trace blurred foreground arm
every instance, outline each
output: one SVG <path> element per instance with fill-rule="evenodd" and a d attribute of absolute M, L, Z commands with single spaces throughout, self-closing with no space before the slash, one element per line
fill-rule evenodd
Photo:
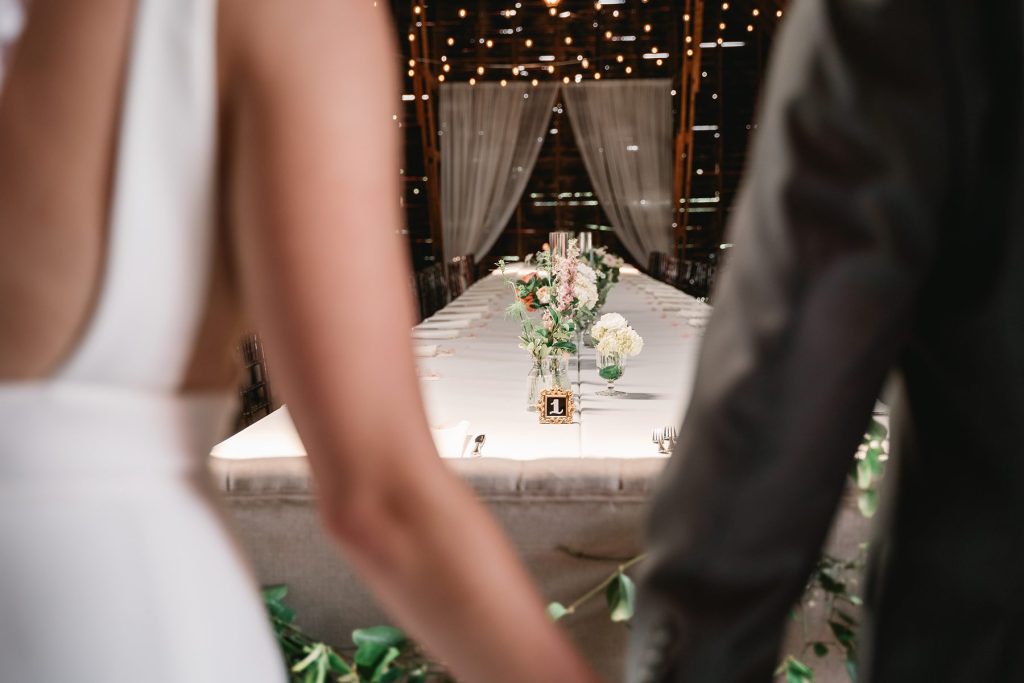
<path fill-rule="evenodd" d="M 413 316 L 400 208 L 398 126 L 392 118 L 401 105 L 397 85 L 397 54 L 387 11 L 366 0 L 236 2 L 237 12 L 223 11 L 228 116 L 231 206 L 249 306 L 272 354 L 277 379 L 310 456 L 323 520 L 360 576 L 401 625 L 468 683 L 566 683 L 596 680 L 548 618 L 539 595 L 491 515 L 436 454 L 421 405 L 410 339 Z"/>

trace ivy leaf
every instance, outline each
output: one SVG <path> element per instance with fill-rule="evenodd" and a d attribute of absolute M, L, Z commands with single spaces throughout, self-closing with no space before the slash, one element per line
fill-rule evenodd
<path fill-rule="evenodd" d="M 398 629 L 388 626 L 377 626 L 353 631 L 352 639 L 357 648 L 354 659 L 357 666 L 368 669 L 375 669 L 392 648 L 396 648 L 404 644 L 406 640 L 405 635 Z"/>
<path fill-rule="evenodd" d="M 858 489 L 865 490 L 870 488 L 872 481 L 872 473 L 871 468 L 866 459 L 864 460 L 858 460 L 856 467 L 856 476 Z"/>
<path fill-rule="evenodd" d="M 870 518 L 876 513 L 878 505 L 878 496 L 875 490 L 860 491 L 858 498 L 858 507 L 861 513 L 865 517 Z"/>
<path fill-rule="evenodd" d="M 833 577 L 830 572 L 822 570 L 818 575 L 818 579 L 820 584 L 824 590 L 830 593 L 842 594 L 846 591 L 846 587 L 845 583 Z"/>
<path fill-rule="evenodd" d="M 835 612 L 838 617 L 849 625 L 852 626 L 856 626 L 857 624 L 856 620 L 850 615 L 842 610 L 836 609 Z"/>
<path fill-rule="evenodd" d="M 880 457 L 882 450 L 880 447 L 876 448 L 869 447 L 866 452 L 864 462 L 867 466 L 871 474 L 875 477 L 880 477 L 882 473 L 882 469 Z"/>
<path fill-rule="evenodd" d="M 856 683 L 858 673 L 856 660 L 852 658 L 847 658 L 844 664 L 846 671 L 851 683 Z"/>
<path fill-rule="evenodd" d="M 886 427 L 873 418 L 867 430 L 867 440 L 876 440 L 880 441 L 886 438 L 888 434 Z"/>
<path fill-rule="evenodd" d="M 855 637 L 854 631 L 846 625 L 837 621 L 831 620 L 827 623 L 841 645 L 848 648 L 853 644 Z"/>
<path fill-rule="evenodd" d="M 558 602 L 553 602 L 548 604 L 546 610 L 549 617 L 552 621 L 558 621 L 569 613 L 568 609 L 565 606 Z"/>
<path fill-rule="evenodd" d="M 786 663 L 786 683 L 813 683 L 814 677 L 813 670 L 805 664 L 791 656 Z"/>
<path fill-rule="evenodd" d="M 270 586 L 262 588 L 262 594 L 265 601 L 279 602 L 287 596 L 288 590 L 287 585 L 283 584 Z"/>
<path fill-rule="evenodd" d="M 606 599 L 610 617 L 613 622 L 625 622 L 631 619 L 635 611 L 636 589 L 634 582 L 626 575 L 620 571 L 609 584 L 606 590 Z"/>

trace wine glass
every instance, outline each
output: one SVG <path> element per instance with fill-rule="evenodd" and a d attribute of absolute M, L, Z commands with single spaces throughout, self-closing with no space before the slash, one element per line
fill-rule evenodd
<path fill-rule="evenodd" d="M 607 388 L 597 392 L 597 395 L 611 397 L 616 397 L 625 395 L 626 394 L 615 389 L 614 383 L 622 377 L 625 368 L 626 356 L 619 353 L 605 353 L 597 352 L 597 366 L 599 376 L 608 383 Z"/>

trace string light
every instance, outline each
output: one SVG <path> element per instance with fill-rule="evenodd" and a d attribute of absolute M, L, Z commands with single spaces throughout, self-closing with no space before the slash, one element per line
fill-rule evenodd
<path fill-rule="evenodd" d="M 593 76 L 595 80 L 600 80 L 601 76 L 600 72 L 595 72 Z"/>
<path fill-rule="evenodd" d="M 507 81 L 505 79 L 501 79 L 500 83 L 501 87 L 505 87 L 507 85 Z"/>
<path fill-rule="evenodd" d="M 754 28 L 753 25 L 747 25 L 747 31 L 749 32 L 753 32 Z"/>
<path fill-rule="evenodd" d="M 448 47 L 449 46 L 453 46 L 455 42 L 455 40 L 453 37 L 449 37 L 447 40 Z"/>
<path fill-rule="evenodd" d="M 478 75 L 482 76 L 485 72 L 485 68 L 482 66 L 478 66 L 476 71 Z"/>
<path fill-rule="evenodd" d="M 413 9 L 414 14 L 418 15 L 421 14 L 422 9 L 419 5 L 415 5 Z"/>
<path fill-rule="evenodd" d="M 415 35 L 416 34 L 410 33 L 409 32 L 408 37 L 409 42 L 414 42 L 416 38 Z"/>
<path fill-rule="evenodd" d="M 625 69 L 625 73 L 627 74 L 631 74 L 633 70 L 631 66 L 626 66 Z"/>
<path fill-rule="evenodd" d="M 445 77 L 444 74 L 439 74 L 438 76 L 438 80 L 439 82 L 443 82 L 445 81 Z"/>
<path fill-rule="evenodd" d="M 537 79 L 532 79 L 531 84 L 536 87 L 537 85 L 538 87 L 539 82 Z"/>
<path fill-rule="evenodd" d="M 729 8 L 729 3 L 727 2 L 723 2 L 722 7 L 723 11 L 727 11 Z"/>
<path fill-rule="evenodd" d="M 525 47 L 530 48 L 533 46 L 533 41 L 529 38 L 525 40 Z"/>
<path fill-rule="evenodd" d="M 410 68 L 415 67 L 416 62 L 415 61 L 414 59 L 410 59 L 408 63 L 408 64 Z"/>
<path fill-rule="evenodd" d="M 657 59 L 656 61 L 656 65 L 658 66 L 662 66 L 663 62 L 663 60 L 661 59 Z"/>
<path fill-rule="evenodd" d="M 442 55 L 440 59 L 440 60 L 442 63 L 447 62 L 447 57 L 446 55 Z"/>
<path fill-rule="evenodd" d="M 409 69 L 408 72 L 407 71 L 409 77 L 411 78 L 415 76 L 415 72 L 413 69 Z"/>
<path fill-rule="evenodd" d="M 691 49 L 687 49 L 686 53 L 688 57 L 692 57 L 693 55 L 693 50 Z"/>
<path fill-rule="evenodd" d="M 725 30 L 726 28 L 726 24 L 723 22 L 722 21 L 719 25 L 719 29 L 721 30 Z"/>
<path fill-rule="evenodd" d="M 607 39 L 611 39 L 613 34 L 612 33 L 610 30 L 605 32 L 605 38 Z"/>
<path fill-rule="evenodd" d="M 777 18 L 781 18 L 783 14 L 782 10 L 780 9 L 781 10 L 777 10 L 776 15 Z"/>
<path fill-rule="evenodd" d="M 688 35 L 685 37 L 685 41 L 688 45 L 689 44 L 692 42 L 692 36 Z"/>
<path fill-rule="evenodd" d="M 644 30 L 645 32 L 649 32 L 653 29 L 652 28 L 651 24 L 645 24 L 644 26 Z"/>
<path fill-rule="evenodd" d="M 624 56 L 620 54 L 618 56 L 617 54 L 616 60 L 618 63 L 622 63 L 624 60 Z"/>
<path fill-rule="evenodd" d="M 550 7 L 549 9 L 549 13 L 552 17 L 557 15 L 557 9 L 554 7 Z"/>
<path fill-rule="evenodd" d="M 493 40 L 489 39 L 487 39 L 486 43 L 485 43 L 487 48 L 492 48 L 494 44 Z"/>
<path fill-rule="evenodd" d="M 582 68 L 584 69 L 588 69 L 589 67 L 589 60 L 585 58 L 584 58 L 581 63 Z"/>
<path fill-rule="evenodd" d="M 567 76 L 563 78 L 563 83 L 566 84 L 570 83 L 570 78 Z"/>
<path fill-rule="evenodd" d="M 442 68 L 445 73 L 447 73 L 449 72 L 451 67 L 450 66 L 449 64 L 445 63 Z"/>
<path fill-rule="evenodd" d="M 461 18 L 465 18 L 467 15 L 467 11 L 464 9 L 460 8 L 458 11 L 458 16 Z"/>
<path fill-rule="evenodd" d="M 564 40 L 564 43 L 567 45 L 571 45 L 572 43 L 572 37 L 570 36 L 566 36 Z"/>
<path fill-rule="evenodd" d="M 476 82 L 476 79 L 472 77 L 469 79 L 469 83 L 471 86 L 475 86 Z"/>
<path fill-rule="evenodd" d="M 600 11 L 602 8 L 602 3 L 599 1 L 594 3 L 596 4 L 594 5 L 595 9 L 596 10 Z"/>
<path fill-rule="evenodd" d="M 755 8 L 752 11 L 752 15 L 755 17 L 759 16 L 760 12 L 759 13 L 759 9 Z"/>
<path fill-rule="evenodd" d="M 555 68 L 553 65 L 549 65 L 547 68 L 548 73 L 554 74 L 553 73 L 555 72 Z"/>
<path fill-rule="evenodd" d="M 688 14 L 684 14 L 683 17 L 683 21 L 685 22 L 689 22 L 690 20 L 690 15 Z M 755 12 L 756 14 L 756 9 Z"/>

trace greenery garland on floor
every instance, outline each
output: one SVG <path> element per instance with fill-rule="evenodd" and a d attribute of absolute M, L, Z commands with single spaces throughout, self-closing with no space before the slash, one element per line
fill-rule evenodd
<path fill-rule="evenodd" d="M 293 683 L 455 683 L 441 667 L 432 661 L 398 629 L 388 625 L 353 630 L 351 654 L 348 659 L 339 651 L 306 635 L 294 622 L 296 613 L 284 603 L 288 588 L 281 585 L 264 589 L 263 597 Z M 842 656 L 851 682 L 857 681 L 856 659 L 859 623 L 849 612 L 863 603 L 853 589 L 865 563 L 867 545 L 862 544 L 856 557 L 845 559 L 824 555 L 815 566 L 800 604 L 814 605 L 816 597 L 823 597 L 827 623 L 834 640 L 810 639 L 806 633 L 806 614 L 802 612 L 805 644 L 799 655 L 787 655 L 774 673 L 789 683 L 814 683 L 814 668 L 802 659 L 810 651 L 817 657 Z M 573 616 L 580 607 L 603 593 L 610 621 L 628 624 L 635 611 L 636 585 L 626 572 L 646 558 L 643 554 L 625 560 L 599 584 L 568 604 L 553 602 L 547 606 L 548 615 L 555 621 Z M 873 419 L 852 466 L 850 477 L 858 492 L 858 508 L 865 517 L 871 517 L 877 509 L 878 485 L 884 474 L 886 428 Z M 590 556 L 562 546 L 562 551 L 579 558 L 606 561 L 611 558 Z"/>

